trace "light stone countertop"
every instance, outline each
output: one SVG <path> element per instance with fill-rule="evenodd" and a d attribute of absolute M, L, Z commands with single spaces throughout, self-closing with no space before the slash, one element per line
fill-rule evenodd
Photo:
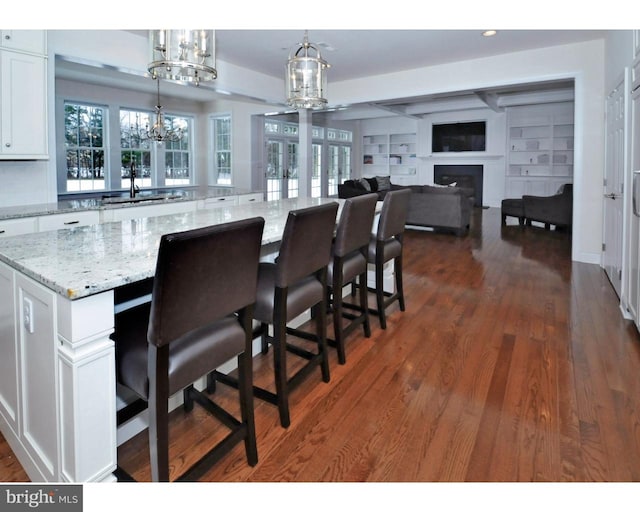
<path fill-rule="evenodd" d="M 322 198 L 297 198 L 229 206 L 208 210 L 106 223 L 16 236 L 0 239 L 0 260 L 66 298 L 73 300 L 109 290 L 153 276 L 155 272 L 156 257 L 160 239 L 163 234 L 182 231 L 259 216 L 265 219 L 263 246 L 280 241 L 289 211 L 330 202 L 338 202 L 341 208 L 343 200 Z"/>
<path fill-rule="evenodd" d="M 0 221 L 19 218 L 74 212 L 80 211 L 128 208 L 150 204 L 161 204 L 169 202 L 191 201 L 228 196 L 242 195 L 253 193 L 252 191 L 230 187 L 206 187 L 208 188 L 144 190 L 137 194 L 138 198 L 162 195 L 169 197 L 169 199 L 159 199 L 155 201 L 126 202 L 129 193 L 109 192 L 105 191 L 104 195 L 116 198 L 122 198 L 124 202 L 109 202 L 97 197 L 62 199 L 53 203 L 35 204 L 20 206 L 0 207 Z"/>

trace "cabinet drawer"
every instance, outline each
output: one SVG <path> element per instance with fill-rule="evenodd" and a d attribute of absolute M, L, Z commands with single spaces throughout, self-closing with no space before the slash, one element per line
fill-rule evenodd
<path fill-rule="evenodd" d="M 203 209 L 209 209 L 221 207 L 230 206 L 238 204 L 238 196 L 223 196 L 225 197 L 208 198 L 204 200 Z"/>
<path fill-rule="evenodd" d="M 36 225 L 37 219 L 34 217 L 30 217 L 26 218 L 12 219 L 0 221 L 0 237 L 4 237 L 23 234 L 33 233 L 37 231 L 37 227 Z"/>
<path fill-rule="evenodd" d="M 60 229 L 64 229 L 81 226 L 96 224 L 100 223 L 100 216 L 98 211 L 82 211 L 82 212 L 48 215 L 42 216 L 38 218 L 38 231 L 47 231 Z"/>
<path fill-rule="evenodd" d="M 246 204 L 256 202 L 262 202 L 264 199 L 264 195 L 261 193 L 255 193 L 251 194 L 245 194 L 238 196 L 238 204 Z"/>

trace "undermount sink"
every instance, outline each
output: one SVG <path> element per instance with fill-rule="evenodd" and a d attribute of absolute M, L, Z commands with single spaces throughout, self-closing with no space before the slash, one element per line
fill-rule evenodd
<path fill-rule="evenodd" d="M 107 197 L 102 199 L 103 204 L 118 204 L 137 203 L 153 201 L 164 201 L 179 198 L 183 196 L 179 194 L 156 194 L 154 195 L 144 195 L 133 197 Z"/>

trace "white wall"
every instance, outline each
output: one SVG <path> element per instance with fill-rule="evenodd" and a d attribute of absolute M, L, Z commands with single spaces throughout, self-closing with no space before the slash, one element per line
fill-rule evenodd
<path fill-rule="evenodd" d="M 573 245 L 572 256 L 574 260 L 599 264 L 602 239 L 602 185 L 604 158 L 604 132 L 603 109 L 605 93 L 604 84 L 604 40 L 587 42 L 513 53 L 491 57 L 345 81 L 331 84 L 332 103 L 347 104 L 472 89 L 486 87 L 560 79 L 575 79 L 575 156 Z"/>
<path fill-rule="evenodd" d="M 615 86 L 619 77 L 624 71 L 625 67 L 630 66 L 633 60 L 633 33 L 629 30 L 616 30 L 614 31 L 609 31 L 605 39 L 605 91 L 607 95 Z"/>

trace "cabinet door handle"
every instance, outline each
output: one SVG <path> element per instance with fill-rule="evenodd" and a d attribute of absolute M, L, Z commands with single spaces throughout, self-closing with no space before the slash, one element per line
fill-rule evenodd
<path fill-rule="evenodd" d="M 4 230 L 0 230 L 0 234 L 3 234 L 7 231 Z"/>
<path fill-rule="evenodd" d="M 7 40 L 10 40 L 11 38 L 11 36 L 7 34 L 8 35 L 6 35 L 3 37 Z"/>
<path fill-rule="evenodd" d="M 5 142 L 5 146 L 8 148 L 11 147 L 11 143 L 7 142 L 6 144 Z"/>
<path fill-rule="evenodd" d="M 78 224 L 79 222 L 79 220 L 74 220 L 72 221 L 64 222 L 64 225 L 69 225 Z"/>
<path fill-rule="evenodd" d="M 637 185 L 638 174 L 640 174 L 640 170 L 635 170 L 637 171 L 633 171 L 632 190 L 632 200 L 633 212 L 635 216 L 640 217 L 640 212 L 638 209 Z"/>

